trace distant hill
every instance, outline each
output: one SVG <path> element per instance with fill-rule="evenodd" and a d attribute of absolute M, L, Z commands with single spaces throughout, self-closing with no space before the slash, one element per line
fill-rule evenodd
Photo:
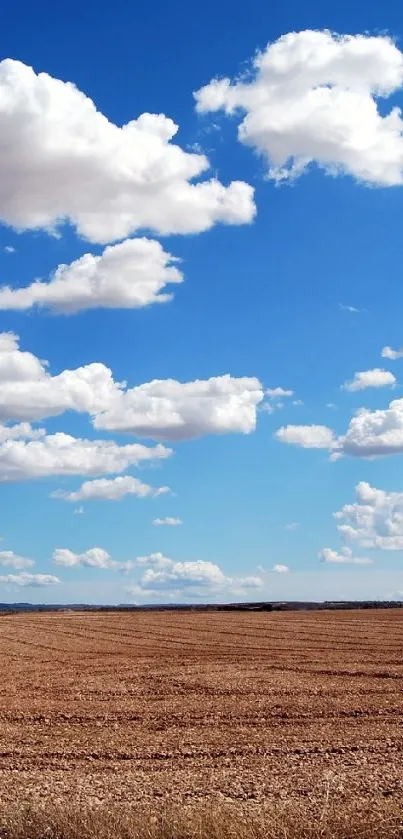
<path fill-rule="evenodd" d="M 284 611 L 323 610 L 372 609 L 403 608 L 403 601 L 325 601 L 321 602 L 313 601 L 275 601 L 273 602 L 257 602 L 217 604 L 153 604 L 133 605 L 121 604 L 116 606 L 108 605 L 93 605 L 76 603 L 50 605 L 44 604 L 33 604 L 25 602 L 9 603 L 0 603 L 0 614 L 5 614 L 25 612 L 63 612 L 67 611 L 102 612 L 171 611 L 175 610 L 188 611 L 236 611 L 261 612 Z"/>

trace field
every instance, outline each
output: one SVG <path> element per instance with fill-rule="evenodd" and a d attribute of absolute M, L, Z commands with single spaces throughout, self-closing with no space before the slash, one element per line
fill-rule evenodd
<path fill-rule="evenodd" d="M 358 806 L 386 813 L 403 804 L 403 611 L 397 610 L 335 612 L 245 613 L 72 613 L 4 615 L 0 619 L 0 812 L 20 811 L 25 806 L 47 809 L 76 806 L 85 808 L 142 806 L 158 813 L 162 804 L 204 808 L 236 806 L 252 816 L 283 806 L 308 815 L 336 806 L 342 814 Z"/>

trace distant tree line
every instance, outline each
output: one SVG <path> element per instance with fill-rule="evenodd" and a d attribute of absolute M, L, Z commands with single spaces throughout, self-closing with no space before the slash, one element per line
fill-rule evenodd
<path fill-rule="evenodd" d="M 85 604 L 52 605 L 23 603 L 4 604 L 0 603 L 0 615 L 6 615 L 24 612 L 88 612 L 141 612 L 150 611 L 212 612 L 267 612 L 335 610 L 403 608 L 403 601 L 379 601 L 325 601 L 321 602 L 309 601 L 253 602 L 243 603 L 213 604 L 166 604 L 102 606 L 96 606 Z"/>

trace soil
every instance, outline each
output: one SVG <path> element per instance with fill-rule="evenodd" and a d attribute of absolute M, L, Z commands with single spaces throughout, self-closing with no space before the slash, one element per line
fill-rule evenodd
<path fill-rule="evenodd" d="M 341 808 L 353 801 L 392 800 L 403 803 L 403 610 L 376 611 L 257 613 L 71 613 L 6 615 L 0 618 L 0 804 L 142 803 L 246 802 L 260 806 L 285 799 L 309 805 L 321 796 L 336 796 Z"/>

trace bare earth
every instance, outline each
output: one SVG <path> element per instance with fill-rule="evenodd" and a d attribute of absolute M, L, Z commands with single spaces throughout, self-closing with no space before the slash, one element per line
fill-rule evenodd
<path fill-rule="evenodd" d="M 403 610 L 253 614 L 233 613 L 72 613 L 0 616 L 0 803 L 156 803 L 168 800 L 188 803 L 226 801 L 266 804 L 286 798 L 308 803 L 318 790 L 329 789 L 342 806 L 352 800 L 390 799 L 403 802 Z"/>

